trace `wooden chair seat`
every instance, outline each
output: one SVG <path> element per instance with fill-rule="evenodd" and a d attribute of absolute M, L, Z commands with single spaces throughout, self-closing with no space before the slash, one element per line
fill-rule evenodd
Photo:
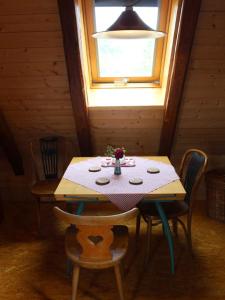
<path fill-rule="evenodd" d="M 166 203 L 166 202 L 161 204 L 165 213 L 166 213 L 168 219 L 169 219 L 187 214 L 189 207 L 187 203 L 183 201 L 173 201 L 175 202 L 170 202 Z M 143 217 L 150 216 L 151 216 L 153 220 L 156 219 L 160 219 L 160 217 L 154 203 L 141 202 L 138 206 Z"/>
<path fill-rule="evenodd" d="M 128 229 L 126 226 L 118 225 L 113 226 L 114 240 L 111 246 L 111 250 L 112 258 L 104 260 L 96 261 L 91 261 L 83 260 L 80 256 L 82 251 L 81 247 L 78 243 L 74 237 L 76 229 L 72 227 L 68 227 L 66 234 L 66 240 L 65 244 L 66 249 L 66 253 L 73 263 L 80 265 L 82 267 L 90 269 L 97 269 L 95 268 L 102 269 L 112 267 L 124 257 L 126 253 L 128 246 Z"/>
<path fill-rule="evenodd" d="M 32 186 L 31 191 L 32 194 L 41 198 L 42 197 L 49 197 L 54 195 L 54 191 L 55 191 L 60 181 L 60 179 L 51 179 L 47 180 L 42 180 L 38 181 Z"/>

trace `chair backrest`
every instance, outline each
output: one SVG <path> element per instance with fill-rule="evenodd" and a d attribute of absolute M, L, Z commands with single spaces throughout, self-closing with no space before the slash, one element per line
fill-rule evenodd
<path fill-rule="evenodd" d="M 34 140 L 30 142 L 30 146 L 32 161 L 33 163 L 36 180 L 49 179 L 56 179 L 60 177 L 65 170 L 66 166 L 73 156 L 72 153 L 67 153 L 69 148 L 72 148 L 72 144 L 70 140 L 70 147 L 68 146 L 69 140 L 63 137 L 55 136 L 49 137 L 43 137 L 38 140 Z"/>
<path fill-rule="evenodd" d="M 50 137 L 46 138 L 41 138 L 40 141 L 40 147 L 44 174 L 46 179 L 56 179 L 58 176 L 58 138 L 56 137 Z"/>
<path fill-rule="evenodd" d="M 113 225 L 123 224 L 137 215 L 138 208 L 134 208 L 131 210 L 120 214 L 105 216 L 80 216 L 67 213 L 63 211 L 57 207 L 54 207 L 54 213 L 58 218 L 66 223 L 71 224 L 75 224 L 78 231 L 76 235 L 76 239 L 82 249 L 80 257 L 84 260 L 89 261 L 99 261 L 112 258 L 112 255 L 110 247 L 114 241 Z"/>
<path fill-rule="evenodd" d="M 186 192 L 185 202 L 190 206 L 192 205 L 193 195 L 196 191 L 196 190 L 205 171 L 207 166 L 208 157 L 207 156 L 203 151 L 196 149 L 190 149 L 185 152 L 183 156 L 179 173 Z"/>

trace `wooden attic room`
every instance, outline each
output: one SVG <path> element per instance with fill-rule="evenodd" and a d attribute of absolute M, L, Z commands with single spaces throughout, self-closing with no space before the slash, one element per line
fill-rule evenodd
<path fill-rule="evenodd" d="M 225 299 L 225 106 L 225 0 L 100 0 L 0 0 L 0 134 L 1 138 L 0 157 L 0 300 L 7 300 L 82 300 L 173 300 L 220 300 Z"/>

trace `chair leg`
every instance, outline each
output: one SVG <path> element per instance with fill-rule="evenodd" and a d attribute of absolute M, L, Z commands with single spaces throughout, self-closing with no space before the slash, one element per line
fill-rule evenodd
<path fill-rule="evenodd" d="M 72 286 L 72 300 L 76 300 L 77 298 L 77 293 L 78 285 L 79 277 L 80 267 L 78 266 L 74 266 L 73 271 Z"/>
<path fill-rule="evenodd" d="M 187 220 L 187 228 L 188 244 L 189 250 L 192 256 L 193 256 L 192 240 L 192 234 L 191 230 L 192 220 L 192 216 L 188 215 Z"/>
<path fill-rule="evenodd" d="M 192 256 L 192 250 L 191 237 L 189 237 L 188 229 L 186 229 L 185 225 L 182 220 L 181 221 L 178 217 L 177 220 L 182 227 L 184 231 L 187 242 L 188 247 L 191 254 Z"/>
<path fill-rule="evenodd" d="M 145 261 L 146 266 L 148 262 L 149 262 L 150 256 L 150 248 L 151 244 L 152 230 L 152 221 L 150 216 L 147 221 L 147 233 L 146 231 L 147 239 L 147 244 L 146 248 Z"/>
<path fill-rule="evenodd" d="M 123 292 L 122 281 L 120 269 L 120 264 L 116 264 L 114 267 L 115 275 L 118 289 L 120 298 L 120 300 L 124 300 L 124 296 Z M 72 300 L 74 300 L 73 298 Z"/>
<path fill-rule="evenodd" d="M 41 235 L 41 209 L 40 198 L 36 197 L 36 201 L 37 209 L 36 211 L 37 215 L 37 226 L 38 234 Z"/>
<path fill-rule="evenodd" d="M 136 227 L 135 242 L 135 248 L 137 252 L 139 242 L 140 234 L 140 228 L 141 216 L 140 212 L 139 212 L 136 219 Z"/>
<path fill-rule="evenodd" d="M 172 226 L 174 234 L 177 238 L 178 235 L 178 228 L 177 224 L 178 226 L 177 222 L 177 218 L 173 218 L 172 221 Z"/>

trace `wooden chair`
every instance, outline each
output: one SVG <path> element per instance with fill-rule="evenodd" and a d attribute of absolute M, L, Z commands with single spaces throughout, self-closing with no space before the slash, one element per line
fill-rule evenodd
<path fill-rule="evenodd" d="M 41 226 L 41 219 L 40 208 L 41 202 L 52 202 L 54 199 L 54 192 L 58 185 L 61 177 L 69 161 L 72 157 L 72 154 L 68 156 L 69 145 L 71 149 L 70 141 L 63 137 L 44 137 L 39 140 L 35 140 L 30 143 L 30 148 L 32 161 L 34 169 L 35 181 L 31 188 L 31 192 L 37 201 L 37 215 L 38 229 L 40 234 Z"/>
<path fill-rule="evenodd" d="M 173 229 L 174 232 L 177 236 L 177 224 L 179 223 L 182 227 L 184 231 L 188 244 L 189 248 L 192 254 L 192 237 L 191 230 L 192 220 L 192 216 L 194 201 L 194 197 L 198 186 L 207 166 L 207 155 L 203 151 L 195 149 L 191 149 L 186 151 L 182 159 L 180 168 L 179 175 L 186 191 L 186 195 L 184 201 L 177 201 L 165 203 L 161 204 L 168 219 L 172 221 Z M 139 212 L 140 212 L 137 217 L 136 230 L 136 242 L 138 239 L 140 228 L 140 220 L 142 215 L 144 220 L 147 224 L 147 241 L 146 258 L 146 262 L 148 262 L 150 255 L 150 247 L 152 231 L 152 226 L 157 225 L 162 223 L 154 204 L 152 203 L 142 201 L 138 204 Z M 179 217 L 184 216 L 185 214 L 187 217 L 187 229 L 184 223 Z"/>
<path fill-rule="evenodd" d="M 72 224 L 76 225 L 76 231 L 71 225 L 66 232 L 66 254 L 73 263 L 72 296 L 72 300 L 77 299 L 77 292 L 80 267 L 91 269 L 102 269 L 112 267 L 114 268 L 117 284 L 119 292 L 120 300 L 124 300 L 120 269 L 121 258 L 122 259 L 126 253 L 128 246 L 128 228 L 118 224 L 122 224 L 133 218 L 137 215 L 137 207 L 131 210 L 120 214 L 107 216 L 80 216 L 67 213 L 61 210 L 57 206 L 54 210 L 56 216 L 61 220 L 68 224 Z"/>

